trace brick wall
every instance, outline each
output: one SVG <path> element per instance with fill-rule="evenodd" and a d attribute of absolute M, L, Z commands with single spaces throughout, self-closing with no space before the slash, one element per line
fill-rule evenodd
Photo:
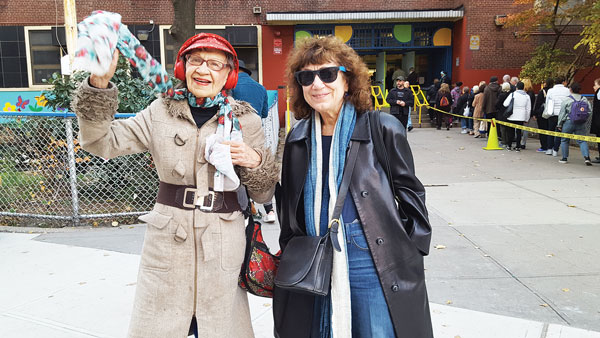
<path fill-rule="evenodd" d="M 457 8 L 464 4 L 465 18 L 455 24 L 454 44 L 452 65 L 454 69 L 456 57 L 460 57 L 460 66 L 454 71 L 473 72 L 480 71 L 484 73 L 499 70 L 518 70 L 527 59 L 533 47 L 542 37 L 533 37 L 527 41 L 516 39 L 513 34 L 514 28 L 501 28 L 494 25 L 494 16 L 519 11 L 518 7 L 513 6 L 513 0 L 432 0 L 428 1 L 412 0 L 392 2 L 385 0 L 253 0 L 198 0 L 196 8 L 196 23 L 210 25 L 255 24 L 266 25 L 266 12 L 293 12 L 352 11 L 360 9 L 361 11 L 442 9 Z M 147 24 L 149 20 L 154 20 L 155 24 L 171 24 L 173 15 L 171 2 L 163 0 L 77 0 L 78 22 L 94 10 L 101 9 L 120 13 L 127 24 Z M 0 25 L 54 25 L 63 23 L 63 1 L 45 1 L 21 0 L 0 3 Z M 470 35 L 479 35 L 481 39 L 480 51 L 469 51 L 469 42 Z M 257 15 L 252 13 L 253 6 L 260 6 L 263 14 Z"/>

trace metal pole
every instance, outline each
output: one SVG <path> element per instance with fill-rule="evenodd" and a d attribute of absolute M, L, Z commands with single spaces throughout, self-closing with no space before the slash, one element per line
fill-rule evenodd
<path fill-rule="evenodd" d="M 75 3 L 75 0 L 64 0 L 64 21 L 68 55 L 69 55 L 69 64 L 71 69 L 74 59 L 75 53 L 77 46 L 77 15 Z"/>
<path fill-rule="evenodd" d="M 78 193 L 77 188 L 76 167 L 74 147 L 74 143 L 72 122 L 72 118 L 66 118 L 65 121 L 66 130 L 68 159 L 69 177 L 70 184 L 72 197 L 73 217 L 73 225 L 78 227 L 80 218 L 79 212 Z"/>

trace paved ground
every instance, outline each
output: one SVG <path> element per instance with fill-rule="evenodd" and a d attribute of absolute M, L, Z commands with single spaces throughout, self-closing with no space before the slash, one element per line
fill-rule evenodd
<path fill-rule="evenodd" d="M 572 147 L 569 165 L 558 164 L 558 158 L 537 153 L 529 148 L 537 148 L 537 140 L 530 139 L 528 149 L 520 153 L 481 150 L 486 141 L 459 134 L 457 130 L 414 129 L 409 135 L 419 176 L 428 189 L 428 205 L 434 230 L 431 253 L 426 259 L 426 273 L 434 327 L 436 337 L 486 338 L 539 337 L 585 338 L 600 337 L 600 252 L 597 242 L 600 237 L 600 166 L 586 167 L 578 150 Z M 34 228 L 1 228 L 6 233 L 0 233 L 0 314 L 0 337 L 125 337 L 134 293 L 139 258 L 145 226 L 137 225 L 130 227 L 91 229 L 65 229 L 39 234 L 29 234 Z M 256 337 L 272 337 L 271 305 L 268 299 L 251 297 L 251 308 Z M 265 225 L 266 241 L 276 250 L 277 225 Z"/>

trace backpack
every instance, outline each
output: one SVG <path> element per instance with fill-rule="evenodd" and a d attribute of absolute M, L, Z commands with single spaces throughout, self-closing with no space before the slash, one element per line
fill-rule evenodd
<path fill-rule="evenodd" d="M 568 96 L 574 101 L 571 106 L 570 112 L 568 116 L 571 121 L 576 124 L 581 124 L 586 122 L 590 114 L 589 110 L 589 106 L 586 101 L 588 100 L 583 96 L 578 102 L 572 95 Z"/>
<path fill-rule="evenodd" d="M 449 105 L 449 101 L 447 97 L 444 94 L 440 100 L 440 107 L 444 107 Z"/>

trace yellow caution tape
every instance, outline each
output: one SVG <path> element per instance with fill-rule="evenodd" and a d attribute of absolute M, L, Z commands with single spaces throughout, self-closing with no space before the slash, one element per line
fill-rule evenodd
<path fill-rule="evenodd" d="M 444 113 L 450 115 L 461 118 L 466 118 L 483 121 L 492 122 L 492 120 L 497 123 L 503 125 L 513 128 L 533 132 L 540 134 L 548 135 L 556 137 L 566 138 L 584 141 L 600 143 L 600 137 L 588 136 L 571 134 L 553 131 L 544 130 L 525 126 L 514 124 L 509 122 L 501 121 L 495 119 L 490 119 L 470 117 L 465 116 L 451 113 L 432 107 L 428 105 L 423 105 L 430 109 Z"/>

